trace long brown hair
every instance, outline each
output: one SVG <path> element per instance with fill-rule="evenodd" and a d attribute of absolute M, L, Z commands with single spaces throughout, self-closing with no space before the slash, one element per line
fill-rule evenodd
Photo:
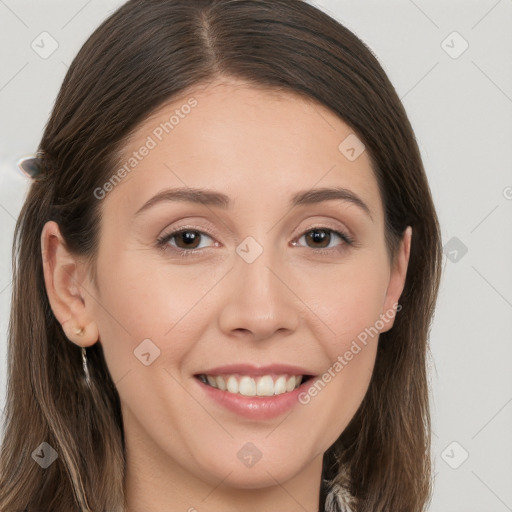
<path fill-rule="evenodd" d="M 100 342 L 88 349 L 91 389 L 84 383 L 80 349 L 66 338 L 50 307 L 44 284 L 40 240 L 42 228 L 49 219 L 57 221 L 69 250 L 95 262 L 102 205 L 93 192 L 111 177 L 121 148 L 139 124 L 159 107 L 194 86 L 222 76 L 241 78 L 257 86 L 296 92 L 331 109 L 355 131 L 370 155 L 384 205 L 387 247 L 393 257 L 407 225 L 414 229 L 407 278 L 400 302 L 402 307 L 391 330 L 381 334 L 373 376 L 363 402 L 347 428 L 324 455 L 323 479 L 332 483 L 348 486 L 356 512 L 423 512 L 431 492 L 430 425 L 428 398 L 428 337 L 440 279 L 441 246 L 438 221 L 413 130 L 395 90 L 372 52 L 350 31 L 323 12 L 301 0 L 130 0 L 114 13 L 88 39 L 69 68 L 39 146 L 41 174 L 36 177 L 17 221 L 13 251 L 13 292 L 8 344 L 8 375 L 4 437 L 0 455 L 0 510 L 5 511 L 123 511 L 124 445 L 120 399 L 107 367 Z M 58 459 L 44 471 L 32 458 L 32 453 L 44 441 L 58 452 Z M 323 487 L 319 503 L 323 512 L 328 490 Z"/>

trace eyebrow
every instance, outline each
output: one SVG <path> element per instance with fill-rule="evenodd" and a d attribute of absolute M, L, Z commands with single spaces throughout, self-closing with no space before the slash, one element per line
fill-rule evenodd
<path fill-rule="evenodd" d="M 228 209 L 231 204 L 231 199 L 225 194 L 220 192 L 199 188 L 187 187 L 183 188 L 166 189 L 160 192 L 148 200 L 134 215 L 137 216 L 159 203 L 163 202 L 176 201 L 198 203 L 208 206 L 216 207 L 224 209 Z M 298 206 L 314 204 L 325 201 L 338 200 L 354 204 L 367 214 L 373 222 L 372 212 L 366 203 L 358 196 L 350 190 L 340 187 L 332 188 L 320 188 L 301 191 L 293 195 L 288 206 L 291 208 Z"/>

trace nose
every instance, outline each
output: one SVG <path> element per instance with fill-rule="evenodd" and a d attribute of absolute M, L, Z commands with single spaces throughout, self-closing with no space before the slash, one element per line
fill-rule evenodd
<path fill-rule="evenodd" d="M 287 336 L 296 330 L 300 321 L 300 307 L 302 303 L 294 292 L 291 283 L 291 269 L 285 269 L 283 265 L 278 263 L 271 250 L 263 250 L 262 254 L 254 261 L 249 263 L 237 255 L 235 259 L 234 267 L 229 274 L 229 280 L 225 285 L 225 302 L 220 314 L 219 322 L 222 332 L 229 336 L 235 336 L 256 341 L 274 338 L 278 336 Z"/>

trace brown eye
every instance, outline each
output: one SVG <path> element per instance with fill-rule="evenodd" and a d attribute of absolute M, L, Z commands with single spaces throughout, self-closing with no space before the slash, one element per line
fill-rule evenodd
<path fill-rule="evenodd" d="M 315 247 L 313 248 L 324 248 L 328 247 L 331 239 L 331 235 L 329 231 L 324 229 L 314 229 L 305 234 L 306 240 L 311 241 Z"/>
<path fill-rule="evenodd" d="M 197 231 L 193 231 L 189 230 L 187 231 L 183 231 L 176 233 L 173 237 L 176 241 L 177 247 L 181 248 L 196 249 L 200 240 L 201 234 Z"/>
<path fill-rule="evenodd" d="M 310 230 L 305 233 L 298 239 L 305 238 L 308 247 L 315 249 L 327 249 L 336 248 L 337 245 L 342 247 L 347 244 L 349 245 L 353 244 L 351 238 L 347 235 L 329 228 L 323 228 L 319 227 Z M 331 244 L 336 238 L 341 239 L 342 243 L 331 245 Z"/>
<path fill-rule="evenodd" d="M 158 246 L 184 253 L 188 252 L 187 249 L 191 251 L 199 248 L 203 237 L 212 240 L 212 238 L 207 234 L 197 230 L 187 229 L 182 229 L 182 230 L 173 232 L 158 239 Z"/>

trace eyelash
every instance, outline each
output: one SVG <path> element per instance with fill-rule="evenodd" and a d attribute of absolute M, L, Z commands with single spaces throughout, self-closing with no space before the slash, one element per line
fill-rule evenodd
<path fill-rule="evenodd" d="M 213 236 L 200 230 L 192 228 L 183 228 L 165 235 L 157 239 L 157 247 L 165 251 L 169 251 L 173 252 L 181 257 L 192 257 L 203 249 L 183 249 L 170 246 L 168 242 L 177 235 L 188 232 L 198 233 L 201 235 L 205 235 L 213 239 Z M 336 235 L 343 240 L 344 243 L 338 248 L 309 248 L 312 250 L 323 254 L 327 251 L 341 252 L 345 249 L 344 245 L 355 246 L 355 242 L 352 237 L 346 233 L 323 226 L 314 226 L 301 234 L 297 239 L 298 240 L 308 233 L 315 231 L 324 231 Z"/>

